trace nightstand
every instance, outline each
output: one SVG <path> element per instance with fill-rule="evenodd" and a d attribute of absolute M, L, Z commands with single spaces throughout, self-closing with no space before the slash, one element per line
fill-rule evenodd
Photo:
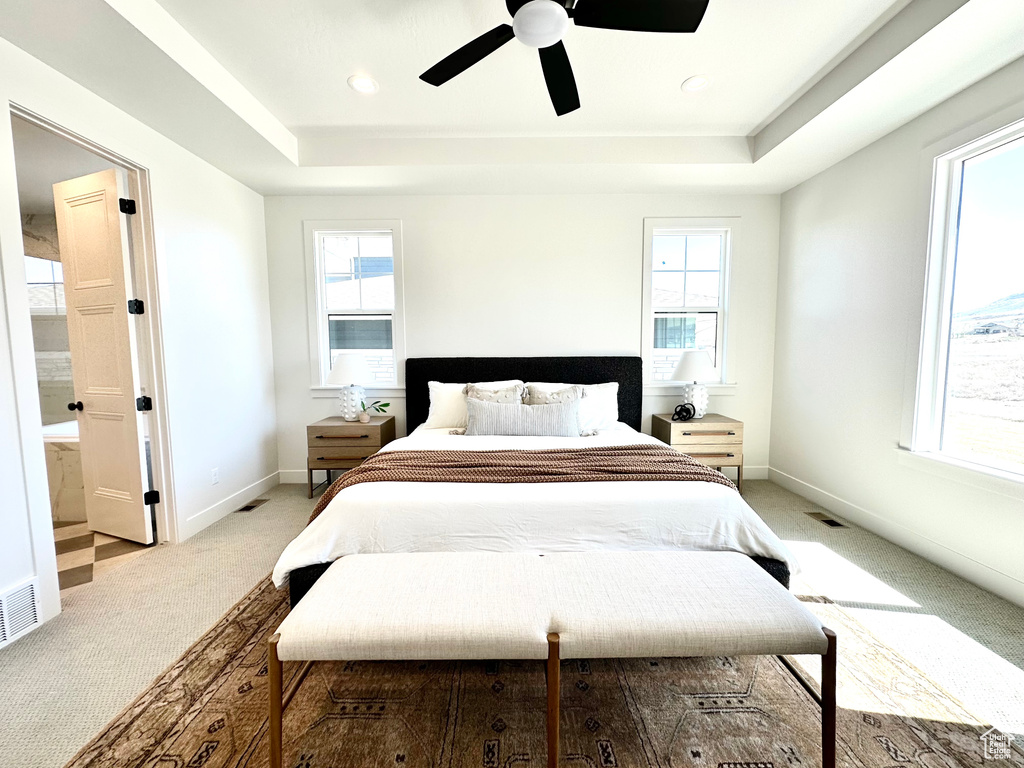
<path fill-rule="evenodd" d="M 672 421 L 671 414 L 652 415 L 652 435 L 666 443 L 679 452 L 690 456 L 703 464 L 714 468 L 733 467 L 737 468 L 737 486 L 742 493 L 743 455 L 743 422 L 713 413 L 708 413 L 703 418 L 686 421 Z"/>
<path fill-rule="evenodd" d="M 309 498 L 313 498 L 313 471 L 324 470 L 327 476 L 326 482 L 331 482 L 333 470 L 347 470 L 358 466 L 385 445 L 395 439 L 395 418 L 389 415 L 372 417 L 367 423 L 345 421 L 341 416 L 327 418 L 307 426 L 308 457 L 307 461 Z"/>

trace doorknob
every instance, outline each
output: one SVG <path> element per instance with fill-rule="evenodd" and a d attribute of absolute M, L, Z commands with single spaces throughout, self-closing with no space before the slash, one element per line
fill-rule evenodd
<path fill-rule="evenodd" d="M 68 404 L 68 411 L 83 411 L 84 407 L 82 401 L 76 401 L 78 402 Z"/>

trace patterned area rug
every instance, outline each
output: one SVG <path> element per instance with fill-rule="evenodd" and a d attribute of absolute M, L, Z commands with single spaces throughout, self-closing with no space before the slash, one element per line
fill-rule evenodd
<path fill-rule="evenodd" d="M 563 662 L 561 764 L 573 768 L 812 768 L 820 765 L 820 711 L 808 693 L 776 657 L 721 657 L 702 659 L 642 659 Z M 544 766 L 545 683 L 542 662 L 488 662 L 386 663 L 343 662 L 315 664 L 285 714 L 285 765 L 294 768 L 398 767 L 505 768 L 519 764 Z M 267 689 L 265 641 L 287 612 L 286 592 L 275 590 L 268 578 L 256 587 L 68 764 L 68 768 L 259 768 L 267 765 Z M 1013 748 L 1006 759 L 986 759 L 982 737 L 988 727 L 834 604 L 816 597 L 811 606 L 839 635 L 839 764 L 844 767 L 889 768 L 1024 767 L 1024 756 Z M 298 671 L 298 664 L 285 664 L 285 682 Z M 817 658 L 809 659 L 806 670 L 817 673 Z"/>

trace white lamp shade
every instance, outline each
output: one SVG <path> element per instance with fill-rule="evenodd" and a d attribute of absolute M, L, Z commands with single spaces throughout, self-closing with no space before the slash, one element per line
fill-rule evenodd
<path fill-rule="evenodd" d="M 327 380 L 327 385 L 347 386 L 373 382 L 374 376 L 367 363 L 364 355 L 353 353 L 343 353 L 337 356 Z"/>
<path fill-rule="evenodd" d="M 683 352 L 670 379 L 674 381 L 704 382 L 714 379 L 716 375 L 713 362 L 708 352 L 704 350 L 688 350 Z"/>

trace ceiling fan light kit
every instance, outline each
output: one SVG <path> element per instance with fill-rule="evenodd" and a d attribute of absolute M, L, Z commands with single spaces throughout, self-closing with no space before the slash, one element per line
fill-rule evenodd
<path fill-rule="evenodd" d="M 568 30 L 570 20 L 577 26 L 616 30 L 673 33 L 693 33 L 700 26 L 710 0 L 557 0 L 506 0 L 506 7 L 514 23 L 500 25 L 467 44 L 422 74 L 419 78 L 434 86 L 442 85 L 479 62 L 513 39 L 538 50 L 549 95 L 558 117 L 580 108 L 577 85 L 562 39 Z"/>
<path fill-rule="evenodd" d="M 552 0 L 532 0 L 524 5 L 515 13 L 513 23 L 513 32 L 517 40 L 530 47 L 537 48 L 547 48 L 561 41 L 569 27 L 569 17 L 565 8 Z"/>

